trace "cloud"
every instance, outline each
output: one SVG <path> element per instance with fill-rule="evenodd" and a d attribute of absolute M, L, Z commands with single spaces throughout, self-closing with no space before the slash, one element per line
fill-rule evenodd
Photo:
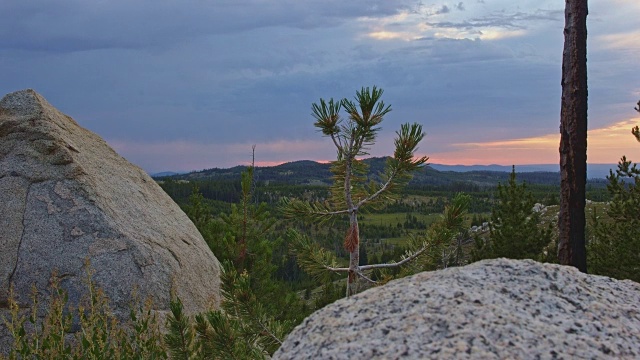
<path fill-rule="evenodd" d="M 450 8 L 448 6 L 444 5 L 442 5 L 442 7 L 440 9 L 436 10 L 435 14 L 439 14 L 438 15 L 442 14 L 446 14 L 450 12 Z"/>
<path fill-rule="evenodd" d="M 168 1 L 136 0 L 89 1 L 63 0 L 53 2 L 48 0 L 33 0 L 29 1 L 9 0 L 0 3 L 0 47 L 7 49 L 60 52 L 81 51 L 100 49 L 111 49 L 154 48 L 171 46 L 198 37 L 233 33 L 271 27 L 284 27 L 305 29 L 336 26 L 362 16 L 376 17 L 393 15 L 406 8 L 408 1 L 391 2 L 380 0 L 367 1 L 357 0 L 347 2 L 335 0 L 322 1 L 318 0 L 302 2 L 294 0 L 270 2 L 256 0 L 230 1 L 172 0 Z"/>
<path fill-rule="evenodd" d="M 595 39 L 599 47 L 604 49 L 619 50 L 627 51 L 640 52 L 640 41 L 637 39 L 640 39 L 640 30 L 631 31 L 622 33 L 607 34 L 596 36 Z"/>
<path fill-rule="evenodd" d="M 475 85 L 491 79 L 513 79 L 521 82 L 526 79 L 506 75 L 504 64 L 495 63 L 494 70 L 486 69 L 490 61 L 510 60 L 513 54 L 506 48 L 479 41 L 442 39 L 438 40 L 416 42 L 409 48 L 393 48 L 386 51 L 372 46 L 364 46 L 348 49 L 337 49 L 327 60 L 297 69 L 271 71 L 268 53 L 263 53 L 263 69 L 269 69 L 271 74 L 251 76 L 247 72 L 244 79 L 224 81 L 224 86 L 214 86 L 220 79 L 230 75 L 238 64 L 224 66 L 227 74 L 222 73 L 209 77 L 203 74 L 191 78 L 172 93 L 157 98 L 171 99 L 178 96 L 177 92 L 182 88 L 192 94 L 197 88 L 209 95 L 189 100 L 186 104 L 194 104 L 186 108 L 179 103 L 174 110 L 163 106 L 157 109 L 151 109 L 147 115 L 168 120 L 172 117 L 189 119 L 189 131 L 202 141 L 204 137 L 226 142 L 230 139 L 241 139 L 259 135 L 267 139 L 278 137 L 315 137 L 309 116 L 311 103 L 322 97 L 351 97 L 360 86 L 379 85 L 387 90 L 385 95 L 398 111 L 414 112 L 411 118 L 424 111 L 419 108 L 433 102 L 435 113 L 448 113 L 447 118 L 458 111 L 446 110 L 436 104 L 463 97 L 472 98 L 474 104 L 482 108 L 494 106 L 481 103 L 485 95 L 500 90 L 499 81 L 492 85 L 480 88 Z M 137 112 L 120 116 L 134 119 L 145 117 L 142 109 Z M 528 71 L 539 80 L 545 76 L 535 69 Z M 452 68 L 452 64 L 467 64 L 458 69 Z M 167 134 L 187 131 L 176 128 Z M 281 57 L 285 51 L 278 51 L 273 56 Z M 146 132 L 145 137 L 155 133 L 156 129 Z M 194 106 L 202 106 L 202 111 L 195 111 Z M 262 45 L 256 45 L 256 50 L 262 50 Z M 176 84 L 182 84 L 182 80 L 176 78 Z M 465 76 L 463 82 L 456 74 Z M 307 60 L 295 59 L 299 64 Z M 307 50 L 302 47 L 298 50 L 303 53 Z M 183 122 L 175 121 L 177 128 Z M 555 85 L 555 78 L 550 78 L 551 83 Z M 109 125 L 106 118 L 102 123 Z"/>
<path fill-rule="evenodd" d="M 410 33 L 402 32 L 380 31 L 373 31 L 368 34 L 368 36 L 374 39 L 379 40 L 391 40 L 400 39 L 407 40 L 407 41 L 412 39 L 414 35 Z"/>
<path fill-rule="evenodd" d="M 206 166 L 244 160 L 244 147 L 235 155 L 233 145 L 289 143 L 322 141 L 312 124 L 309 107 L 320 98 L 352 98 L 359 87 L 377 85 L 385 89 L 384 100 L 394 108 L 385 121 L 376 155 L 389 155 L 394 131 L 404 122 L 421 122 L 428 134 L 421 148 L 428 154 L 452 151 L 451 143 L 471 143 L 539 136 L 554 132 L 558 126 L 563 28 L 561 5 L 555 1 L 515 2 L 508 0 L 421 3 L 416 0 L 297 1 L 231 0 L 119 0 L 95 1 L 73 0 L 0 0 L 0 93 L 33 87 L 57 107 L 103 137 L 128 145 L 127 155 L 164 170 L 163 159 L 179 165 L 180 158 L 161 148 L 174 143 L 173 151 Z M 631 40 L 638 36 L 637 10 L 640 2 L 619 0 L 612 7 L 609 0 L 594 0 L 590 5 L 589 101 L 590 126 L 603 127 L 613 119 L 625 119 L 640 96 L 637 66 L 637 48 Z M 438 15 L 444 3 L 450 11 Z M 332 158 L 331 152 L 318 158 Z"/>
<path fill-rule="evenodd" d="M 33 87 L 83 125 L 107 138 L 136 143 L 165 143 L 180 138 L 196 143 L 213 143 L 220 144 L 307 140 L 317 138 L 310 116 L 310 105 L 321 97 L 351 98 L 361 86 L 377 85 L 385 89 L 385 100 L 395 108 L 384 125 L 391 135 L 401 122 L 422 122 L 430 133 L 447 136 L 455 132 L 453 126 L 469 127 L 477 124 L 492 133 L 496 120 L 506 118 L 515 125 L 522 126 L 532 121 L 543 127 L 554 122 L 556 98 L 552 89 L 557 89 L 558 71 L 553 64 L 539 66 L 516 58 L 513 50 L 507 45 L 478 40 L 430 37 L 417 41 L 412 38 L 424 25 L 417 14 L 389 9 L 381 12 L 392 14 L 384 17 L 358 17 L 357 21 L 314 29 L 291 28 L 276 26 L 212 36 L 202 36 L 167 49 L 154 50 L 126 49 L 108 49 L 51 54 L 34 54 L 27 52 L 4 53 L 2 57 L 2 86 L 8 92 L 18 88 Z M 384 26 L 376 36 L 388 39 L 384 42 L 358 34 L 380 24 Z M 386 154 L 392 149 L 384 148 L 380 154 Z M 533 114 L 524 118 L 522 112 Z"/>
<path fill-rule="evenodd" d="M 539 10 L 529 13 L 523 12 L 507 13 L 502 11 L 489 14 L 484 16 L 472 18 L 458 22 L 445 21 L 437 22 L 428 22 L 429 25 L 435 28 L 448 28 L 468 30 L 483 28 L 522 29 L 527 29 L 529 23 L 544 21 L 562 21 L 563 10 Z"/>
<path fill-rule="evenodd" d="M 487 9 L 474 3 L 468 11 L 463 1 L 454 4 L 432 5 L 425 5 L 420 3 L 409 10 L 402 11 L 395 15 L 372 18 L 361 18 L 360 23 L 364 25 L 370 38 L 380 40 L 400 40 L 409 41 L 413 39 L 447 38 L 456 39 L 480 39 L 493 41 L 529 35 L 536 35 L 549 29 L 545 22 L 557 22 L 557 28 L 562 28 L 563 10 L 541 9 L 523 9 L 519 7 L 507 7 L 497 8 L 500 4 L 491 3 L 492 9 Z M 541 2 L 540 6 L 547 5 Z M 452 12 L 453 8 L 458 11 Z"/>

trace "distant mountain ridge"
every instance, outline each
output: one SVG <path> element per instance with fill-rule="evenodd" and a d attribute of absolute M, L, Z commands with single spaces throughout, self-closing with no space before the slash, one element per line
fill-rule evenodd
<path fill-rule="evenodd" d="M 180 172 L 164 171 L 166 172 L 162 172 L 150 174 L 148 174 L 152 177 L 157 178 L 162 177 L 166 177 L 178 175 L 187 173 L 189 172 Z"/>
<path fill-rule="evenodd" d="M 415 186 L 428 186 L 433 187 L 448 186 L 454 184 L 464 184 L 485 187 L 494 187 L 500 182 L 505 183 L 508 179 L 511 167 L 499 167 L 500 171 L 490 170 L 481 170 L 465 168 L 461 171 L 444 170 L 449 166 L 437 165 L 428 165 L 416 171 L 410 185 Z M 330 164 L 306 160 L 301 160 L 268 167 L 256 167 L 254 174 L 257 181 L 267 183 L 276 183 L 292 185 L 310 185 L 327 186 L 332 183 L 332 175 L 330 171 Z M 175 180 L 200 181 L 222 181 L 236 182 L 240 180 L 240 175 L 247 167 L 242 165 L 226 169 L 214 168 L 183 174 L 168 176 Z M 560 172 L 542 171 L 527 171 L 517 165 L 518 180 L 534 184 L 541 184 L 560 185 Z M 370 173 L 373 180 L 379 180 L 379 174 L 383 172 L 387 158 L 370 158 L 364 160 L 369 166 Z M 441 170 L 436 169 L 438 166 Z"/>
<path fill-rule="evenodd" d="M 441 171 L 467 172 L 472 171 L 491 171 L 510 172 L 513 166 L 498 165 L 494 164 L 488 165 L 454 165 L 432 164 L 430 166 L 435 169 Z M 591 179 L 605 179 L 609 174 L 609 170 L 613 168 L 614 172 L 618 164 L 587 164 L 587 177 Z M 515 165 L 516 172 L 559 172 L 559 164 L 532 164 L 530 165 Z"/>
<path fill-rule="evenodd" d="M 470 182 L 480 185 L 492 186 L 499 182 L 507 179 L 512 167 L 500 165 L 453 165 L 431 164 L 424 167 L 415 173 L 411 184 L 420 184 L 441 185 L 457 182 Z M 332 182 L 332 175 L 330 171 L 330 164 L 317 162 L 309 160 L 300 160 L 267 167 L 256 167 L 255 174 L 258 181 L 277 182 L 291 184 L 328 185 Z M 187 180 L 203 180 L 207 179 L 226 180 L 237 180 L 247 166 L 240 165 L 230 168 L 216 168 L 186 173 L 165 172 L 152 175 L 157 178 L 164 177 Z M 516 165 L 515 169 L 519 179 L 532 183 L 551 184 L 560 183 L 559 165 L 551 164 L 540 164 L 538 165 Z M 609 169 L 615 169 L 616 165 L 602 164 L 589 164 L 588 169 L 588 179 L 604 179 L 609 173 Z M 384 170 L 386 159 L 382 157 L 365 159 L 365 161 L 370 167 L 370 171 L 375 176 Z"/>

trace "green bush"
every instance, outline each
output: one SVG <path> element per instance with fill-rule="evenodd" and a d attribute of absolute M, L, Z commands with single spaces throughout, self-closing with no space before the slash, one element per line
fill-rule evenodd
<path fill-rule="evenodd" d="M 523 182 L 520 186 L 516 181 L 516 173 L 514 168 L 506 185 L 499 184 L 497 188 L 497 202 L 492 211 L 491 220 L 489 224 L 490 235 L 488 239 L 477 238 L 475 248 L 472 252 L 472 261 L 504 257 L 514 259 L 532 259 L 540 261 L 551 261 L 555 252 L 552 246 L 553 231 L 550 223 L 545 227 L 541 226 L 540 213 L 533 211 L 535 201 L 531 193 Z"/>
<path fill-rule="evenodd" d="M 593 229 L 593 235 L 589 240 L 587 246 L 588 252 L 589 273 L 604 275 L 619 279 L 629 279 L 640 283 L 640 170 L 623 156 L 616 172 L 611 171 L 608 177 L 609 183 L 606 187 L 613 198 L 606 212 L 606 216 L 602 217 L 594 212 L 591 221 Z"/>

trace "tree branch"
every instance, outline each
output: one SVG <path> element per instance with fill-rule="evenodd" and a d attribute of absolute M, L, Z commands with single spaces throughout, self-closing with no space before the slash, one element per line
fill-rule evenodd
<path fill-rule="evenodd" d="M 356 209 L 358 209 L 366 203 L 375 199 L 376 198 L 385 191 L 390 186 L 394 179 L 397 174 L 398 173 L 395 169 L 387 181 L 380 189 L 370 196 L 366 198 L 359 201 L 355 206 Z"/>
<path fill-rule="evenodd" d="M 336 215 L 349 213 L 349 209 L 332 211 L 329 207 L 317 202 L 315 203 L 306 203 L 296 199 L 282 198 L 280 208 L 286 218 L 292 218 L 309 217 L 316 221 L 323 221 L 327 218 Z M 314 215 L 317 219 L 313 219 Z"/>
<path fill-rule="evenodd" d="M 265 333 L 277 343 L 281 346 L 282 345 L 282 341 L 264 324 L 261 321 L 257 320 L 256 321 L 256 322 L 260 327 L 264 333 Z"/>
<path fill-rule="evenodd" d="M 348 213 L 351 211 L 347 209 L 348 210 L 343 210 L 327 212 L 311 212 L 308 214 L 313 215 L 332 216 L 335 215 Z"/>
<path fill-rule="evenodd" d="M 333 134 L 330 136 L 334 144 L 338 150 L 342 152 L 343 151 L 343 147 L 342 142 L 339 137 L 337 140 L 336 138 Z"/>
<path fill-rule="evenodd" d="M 364 279 L 369 282 L 373 284 L 378 284 L 378 282 L 371 279 L 366 276 L 360 271 L 358 271 L 357 274 Z"/>
<path fill-rule="evenodd" d="M 423 246 L 420 250 L 407 257 L 400 261 L 396 263 L 380 264 L 365 265 L 360 267 L 361 272 L 362 271 L 372 269 L 388 268 L 392 268 L 401 266 L 408 262 L 409 262 L 421 255 L 423 252 L 427 250 L 427 246 Z"/>
<path fill-rule="evenodd" d="M 322 266 L 328 270 L 335 272 L 347 272 L 351 269 L 347 268 L 334 268 L 323 264 Z"/>

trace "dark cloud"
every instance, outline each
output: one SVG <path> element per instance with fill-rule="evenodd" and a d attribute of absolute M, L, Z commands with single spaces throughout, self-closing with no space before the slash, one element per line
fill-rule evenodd
<path fill-rule="evenodd" d="M 450 12 L 450 8 L 446 5 L 442 5 L 442 7 L 440 9 L 436 10 L 435 14 L 446 14 Z"/>
<path fill-rule="evenodd" d="M 208 144 L 200 148 L 198 158 L 211 158 L 210 166 L 231 165 L 239 161 L 224 150 L 239 144 L 241 153 L 253 143 L 311 142 L 321 138 L 313 127 L 310 106 L 320 98 L 352 98 L 359 87 L 377 85 L 385 89 L 384 100 L 393 106 L 381 135 L 387 145 L 401 122 L 422 122 L 428 135 L 422 148 L 426 152 L 448 143 L 541 135 L 558 131 L 560 58 L 562 50 L 562 12 L 528 10 L 493 12 L 483 16 L 471 2 L 450 4 L 438 20 L 467 19 L 436 23 L 435 27 L 464 29 L 464 36 L 480 35 L 488 27 L 515 29 L 536 26 L 536 31 L 518 32 L 518 37 L 493 40 L 441 38 L 456 31 L 425 31 L 425 36 L 413 42 L 395 39 L 375 40 L 366 34 L 382 29 L 392 33 L 412 33 L 416 24 L 439 8 L 404 1 L 324 0 L 304 1 L 210 0 L 159 1 L 143 0 L 0 0 L 0 94 L 23 88 L 35 88 L 55 106 L 74 117 L 79 123 L 131 152 L 139 152 L 160 168 L 165 158 L 153 153 L 166 142 L 176 145 L 175 152 L 188 159 L 196 156 L 180 148 L 184 144 Z M 637 64 L 610 51 L 606 58 L 593 51 L 590 55 L 590 120 L 593 125 L 629 109 L 630 84 L 637 74 Z M 375 149 L 375 155 L 389 154 L 390 148 Z M 411 15 L 390 18 L 402 11 Z M 143 144 L 156 144 L 146 151 Z M 614 67 L 610 57 L 618 57 Z M 298 152 L 286 159 L 295 160 Z"/>
<path fill-rule="evenodd" d="M 385 89 L 385 100 L 394 108 L 385 127 L 390 130 L 397 128 L 401 122 L 414 121 L 424 123 L 426 131 L 444 136 L 454 128 L 483 128 L 482 135 L 475 131 L 459 133 L 457 141 L 472 141 L 479 136 L 490 138 L 497 127 L 504 134 L 503 125 L 497 124 L 495 118 L 509 118 L 513 130 L 511 135 L 518 134 L 533 118 L 542 128 L 555 129 L 557 94 L 559 97 L 558 74 L 553 64 L 532 67 L 530 63 L 517 61 L 509 48 L 477 40 L 467 40 L 440 39 L 416 42 L 416 46 L 382 53 L 369 49 L 357 49 L 376 61 L 353 63 L 340 69 L 314 74 L 300 73 L 256 82 L 245 92 L 254 94 L 261 93 L 266 95 L 260 102 L 260 108 L 283 98 L 288 98 L 288 109 L 277 109 L 281 114 L 281 125 L 294 138 L 301 136 L 316 137 L 311 124 L 310 105 L 320 97 L 329 98 L 351 97 L 360 86 L 378 85 Z M 269 125 L 256 124 L 255 130 L 267 134 Z M 526 117 L 520 116 L 521 112 L 531 114 Z M 505 92 L 506 88 L 519 90 Z"/>
<path fill-rule="evenodd" d="M 316 139 L 310 116 L 310 105 L 321 97 L 352 97 L 361 86 L 379 85 L 386 90 L 385 96 L 395 109 L 390 128 L 395 129 L 400 121 L 419 121 L 425 105 L 438 120 L 428 126 L 443 132 L 455 123 L 466 126 L 479 119 L 491 123 L 492 112 L 507 110 L 496 102 L 502 95 L 509 104 L 517 102 L 513 94 L 503 95 L 506 81 L 514 80 L 527 64 L 507 70 L 507 65 L 516 61 L 510 48 L 478 40 L 426 39 L 412 42 L 411 46 L 386 50 L 373 44 L 348 47 L 331 46 L 345 29 L 339 28 L 325 33 L 327 44 L 314 42 L 314 32 L 298 38 L 282 28 L 270 28 L 208 38 L 204 38 L 164 52 L 117 49 L 71 53 L 59 56 L 0 58 L 4 73 L 11 74 L 0 86 L 6 92 L 25 87 L 34 87 L 63 111 L 67 111 L 84 125 L 105 137 L 131 141 L 167 141 L 177 138 L 186 138 L 201 142 L 229 143 L 283 139 Z M 473 106 L 476 115 L 451 103 L 460 97 Z M 533 85 L 528 91 L 549 92 Z"/>
<path fill-rule="evenodd" d="M 225 1 L 177 0 L 171 1 L 137 0 L 90 1 L 68 0 L 53 1 L 47 0 L 7 0 L 0 3 L 0 48 L 58 52 L 118 48 L 141 48 L 164 47 L 196 37 L 271 27 L 286 27 L 302 29 L 335 26 L 358 17 L 392 15 L 405 8 L 407 1 L 388 2 L 383 0 L 325 1 L 318 0 L 301 2 L 296 0 L 269 2 L 254 0 L 243 1 L 229 0 Z"/>
<path fill-rule="evenodd" d="M 509 29 L 526 29 L 528 23 L 540 21 L 561 21 L 563 18 L 563 10 L 538 10 L 532 13 L 518 12 L 514 13 L 498 12 L 485 16 L 473 18 L 460 22 L 428 22 L 429 25 L 439 28 L 451 28 L 468 30 L 478 28 L 495 27 Z"/>

